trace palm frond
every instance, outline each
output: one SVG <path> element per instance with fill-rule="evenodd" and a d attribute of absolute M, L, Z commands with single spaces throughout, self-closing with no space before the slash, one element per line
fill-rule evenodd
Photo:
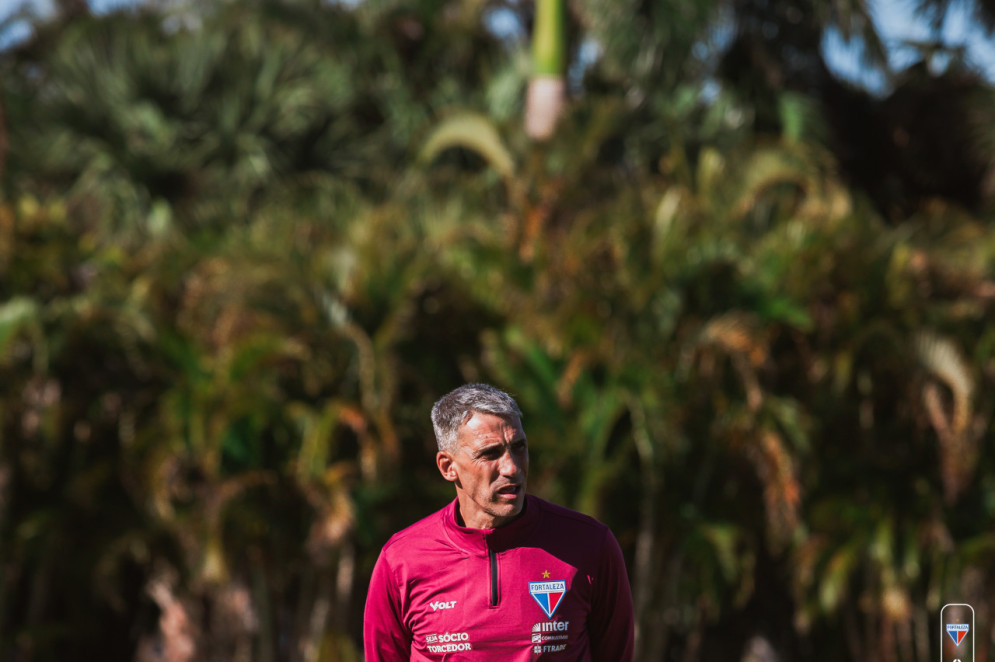
<path fill-rule="evenodd" d="M 421 159 L 427 162 L 434 160 L 442 151 L 455 147 L 459 147 L 475 151 L 506 181 L 511 181 L 515 174 L 516 168 L 514 159 L 501 138 L 496 128 L 489 118 L 476 114 L 465 113 L 453 116 L 442 121 L 432 131 L 421 150 L 420 155 Z"/>

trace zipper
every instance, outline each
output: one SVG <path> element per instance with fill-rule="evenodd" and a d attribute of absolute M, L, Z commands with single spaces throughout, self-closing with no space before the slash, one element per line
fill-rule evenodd
<path fill-rule="evenodd" d="M 499 603 L 498 578 L 498 569 L 496 552 L 492 550 L 489 550 L 490 576 L 490 607 L 496 607 Z"/>

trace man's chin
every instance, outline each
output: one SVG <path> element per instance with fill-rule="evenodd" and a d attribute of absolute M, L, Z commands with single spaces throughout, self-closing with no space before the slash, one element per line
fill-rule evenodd
<path fill-rule="evenodd" d="M 493 509 L 495 515 L 502 518 L 514 518 L 521 514 L 524 506 L 525 497 L 524 491 L 516 496 L 515 500 L 507 500 L 503 499 L 497 503 Z"/>

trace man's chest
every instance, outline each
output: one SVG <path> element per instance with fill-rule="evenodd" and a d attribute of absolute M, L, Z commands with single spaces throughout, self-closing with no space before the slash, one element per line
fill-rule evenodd
<path fill-rule="evenodd" d="M 586 572 L 540 549 L 520 548 L 476 557 L 454 555 L 441 570 L 426 577 L 409 577 L 404 608 L 404 618 L 413 635 L 412 659 L 479 659 L 528 660 L 585 659 L 588 647 L 587 620 L 591 602 L 591 589 Z"/>

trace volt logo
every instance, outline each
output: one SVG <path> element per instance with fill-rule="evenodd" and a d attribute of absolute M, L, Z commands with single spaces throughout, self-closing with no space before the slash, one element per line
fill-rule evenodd
<path fill-rule="evenodd" d="M 436 601 L 429 603 L 434 612 L 441 609 L 451 609 L 455 607 L 457 601 L 453 600 L 454 601 L 441 602 L 443 601 Z"/>

